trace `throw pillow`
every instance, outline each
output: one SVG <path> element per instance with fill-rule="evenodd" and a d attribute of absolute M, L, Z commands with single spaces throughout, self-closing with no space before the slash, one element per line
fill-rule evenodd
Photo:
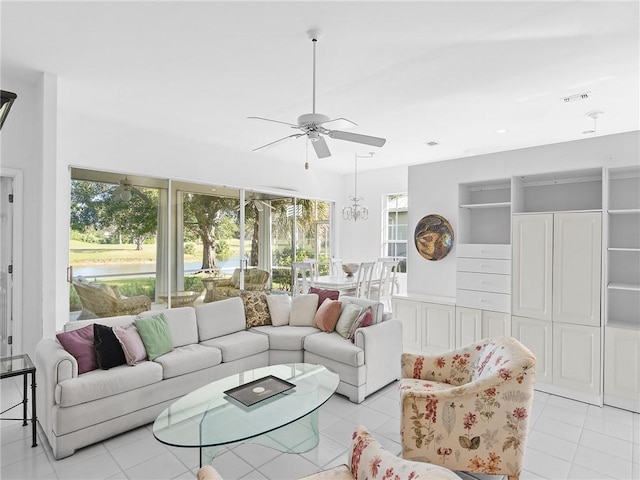
<path fill-rule="evenodd" d="M 325 332 L 329 333 L 333 332 L 341 313 L 342 302 L 328 298 L 327 298 L 318 309 L 314 318 L 314 326 Z"/>
<path fill-rule="evenodd" d="M 348 338 L 351 327 L 354 322 L 362 311 L 362 307 L 356 304 L 350 302 L 346 303 L 339 318 L 335 328 L 335 331 L 345 338 Z"/>
<path fill-rule="evenodd" d="M 318 306 L 318 294 L 301 294 L 296 296 L 292 300 L 292 304 L 289 324 L 293 326 L 314 326 L 314 319 Z"/>
<path fill-rule="evenodd" d="M 267 300 L 267 296 L 265 292 L 261 291 L 250 291 L 242 290 L 239 295 L 243 301 L 247 328 L 266 325 L 271 325 L 271 318 Z"/>
<path fill-rule="evenodd" d="M 125 364 L 126 360 L 123 350 L 111 327 L 97 324 L 93 324 L 94 341 L 94 345 L 97 361 L 97 365 L 102 369 L 109 369 L 113 367 Z"/>
<path fill-rule="evenodd" d="M 144 345 L 135 325 L 131 324 L 125 327 L 117 326 L 113 326 L 113 331 L 121 346 L 124 353 L 127 364 L 132 366 L 147 359 L 147 354 Z"/>
<path fill-rule="evenodd" d="M 350 330 L 347 338 L 351 340 L 352 343 L 355 343 L 355 333 L 358 328 L 366 327 L 371 325 L 373 320 L 373 310 L 371 306 L 369 306 L 362 310 L 360 314 L 353 323 Z"/>
<path fill-rule="evenodd" d="M 135 320 L 136 327 L 144 345 L 149 360 L 153 360 L 173 350 L 173 343 L 169 327 L 163 314 L 158 315 L 146 318 L 139 318 Z"/>
<path fill-rule="evenodd" d="M 266 297 L 271 319 L 272 326 L 281 326 L 288 325 L 290 317 L 292 301 L 290 295 L 273 295 L 273 294 Z"/>
<path fill-rule="evenodd" d="M 319 299 L 318 300 L 318 309 L 322 305 L 327 298 L 334 300 L 338 300 L 340 292 L 337 290 L 329 290 L 321 289 L 313 287 L 310 287 L 308 293 L 313 293 L 318 294 Z"/>
<path fill-rule="evenodd" d="M 77 360 L 78 366 L 78 374 L 85 373 L 96 369 L 98 365 L 97 363 L 96 354 L 94 347 L 94 340 L 93 325 L 89 325 L 72 331 L 57 334 L 56 337 L 65 350 L 73 356 Z"/>

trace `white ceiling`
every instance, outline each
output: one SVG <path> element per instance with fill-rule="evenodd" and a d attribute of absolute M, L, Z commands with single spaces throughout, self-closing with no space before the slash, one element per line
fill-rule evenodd
<path fill-rule="evenodd" d="M 588 1 L 570 2 L 399 1 L 167 2 L 163 1 L 117 2 L 13 2 L 1 1 L 3 79 L 45 70 L 58 76 L 60 111 L 98 117 L 219 145 L 255 156 L 257 162 L 271 158 L 300 163 L 304 161 L 305 140 L 292 140 L 253 154 L 253 148 L 293 133 L 288 126 L 246 119 L 253 115 L 295 123 L 299 114 L 311 112 L 312 45 L 305 31 L 318 26 L 325 33 L 318 43 L 317 111 L 332 117 L 345 117 L 359 124 L 351 131 L 388 138 L 381 150 L 328 138 L 333 157 L 319 161 L 309 147 L 312 167 L 345 173 L 353 171 L 353 153 L 378 152 L 373 159 L 359 162 L 361 169 L 425 162 L 584 138 L 583 131 L 594 127 L 586 112 L 602 109 L 596 136 L 640 129 L 639 2 Z M 588 99 L 564 104 L 562 97 L 591 91 Z M 438 141 L 439 146 L 427 147 L 427 141 Z"/>

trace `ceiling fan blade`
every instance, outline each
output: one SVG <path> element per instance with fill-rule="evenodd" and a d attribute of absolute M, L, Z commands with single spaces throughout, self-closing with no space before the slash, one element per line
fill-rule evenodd
<path fill-rule="evenodd" d="M 113 193 L 115 196 L 119 196 L 125 188 L 125 185 L 120 184 L 116 189 L 115 189 Z"/>
<path fill-rule="evenodd" d="M 319 136 L 318 138 L 312 140 L 311 143 L 315 151 L 318 158 L 323 158 L 330 157 L 331 153 L 323 137 Z"/>
<path fill-rule="evenodd" d="M 318 124 L 325 128 L 339 129 L 344 128 L 349 128 L 357 126 L 357 124 L 345 118 L 341 117 L 340 118 L 332 119 L 325 122 L 322 122 Z"/>
<path fill-rule="evenodd" d="M 251 116 L 246 118 L 251 119 L 255 119 L 260 120 L 287 125 L 295 128 L 299 128 L 300 127 L 296 124 L 270 119 L 262 117 Z"/>
<path fill-rule="evenodd" d="M 151 201 L 145 194 L 135 187 L 131 187 L 131 189 L 132 193 L 136 195 L 144 201 L 149 205 L 153 205 Z"/>
<path fill-rule="evenodd" d="M 302 133 L 299 133 L 301 134 L 295 134 L 284 137 L 269 143 L 253 149 L 253 151 L 255 151 L 268 147 L 285 140 L 291 138 L 297 138 L 306 134 Z"/>
<path fill-rule="evenodd" d="M 369 136 L 350 132 L 346 132 L 337 130 L 333 130 L 328 132 L 329 137 L 335 139 L 348 141 L 372 146 L 381 147 L 386 143 L 386 139 L 378 137 Z"/>

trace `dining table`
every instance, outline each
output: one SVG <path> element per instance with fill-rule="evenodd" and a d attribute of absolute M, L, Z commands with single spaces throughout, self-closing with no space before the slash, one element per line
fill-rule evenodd
<path fill-rule="evenodd" d="M 357 286 L 357 275 L 348 276 L 345 274 L 341 275 L 324 275 L 316 277 L 313 282 L 313 287 L 331 290 L 337 290 L 343 295 L 355 295 Z M 381 280 L 379 279 L 372 278 L 371 283 L 372 286 L 379 286 Z"/>

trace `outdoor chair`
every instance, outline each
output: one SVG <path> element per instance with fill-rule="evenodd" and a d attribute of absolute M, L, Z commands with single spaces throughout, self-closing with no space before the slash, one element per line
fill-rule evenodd
<path fill-rule="evenodd" d="M 433 356 L 406 353 L 402 355 L 402 378 L 399 385 L 401 413 L 401 434 L 402 454 L 405 459 L 432 463 L 456 470 L 485 474 L 507 475 L 510 480 L 518 479 L 522 469 L 532 404 L 536 357 L 516 339 L 502 336 L 483 340 L 455 351 Z"/>
<path fill-rule="evenodd" d="M 90 283 L 74 280 L 73 285 L 80 299 L 83 309 L 78 320 L 126 315 L 134 315 L 151 309 L 151 302 L 150 298 L 144 295 L 130 297 L 126 297 L 121 295 L 117 286 L 95 283 Z"/>
<path fill-rule="evenodd" d="M 232 276 L 225 278 L 213 278 L 207 279 L 206 284 L 208 284 L 207 289 L 212 287 L 213 294 L 211 296 L 208 291 L 203 303 L 208 303 L 212 301 L 217 301 L 240 296 L 240 269 L 236 268 Z M 249 268 L 244 271 L 244 290 L 255 291 L 267 290 L 270 272 L 257 268 Z"/>

